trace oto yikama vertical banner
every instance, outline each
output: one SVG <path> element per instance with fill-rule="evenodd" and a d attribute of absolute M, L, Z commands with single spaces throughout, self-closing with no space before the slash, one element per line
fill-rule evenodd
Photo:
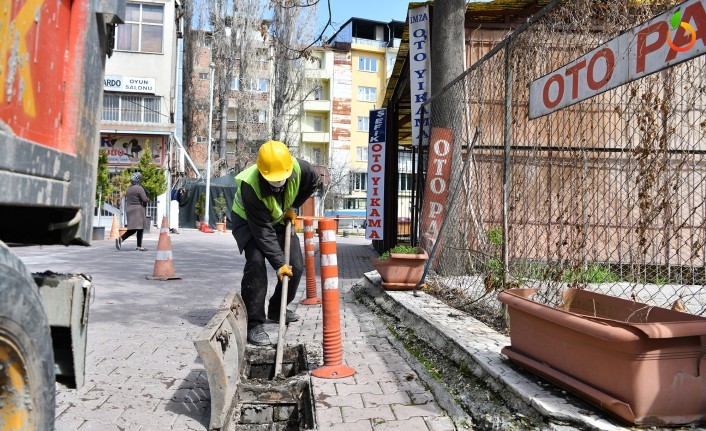
<path fill-rule="evenodd" d="M 442 221 L 447 211 L 449 183 L 451 167 L 452 147 L 453 138 L 451 129 L 441 128 L 432 128 L 429 153 L 424 199 L 424 203 L 421 220 L 421 230 L 422 234 L 421 243 L 422 248 L 430 252 L 438 237 Z"/>
<path fill-rule="evenodd" d="M 412 146 L 419 146 L 420 133 L 427 138 L 429 122 L 429 110 L 421 104 L 428 99 L 431 69 L 430 65 L 430 23 L 429 6 L 423 6 L 409 10 L 409 55 L 411 111 L 412 129 Z M 423 110 L 424 108 L 424 124 L 421 124 Z"/>
<path fill-rule="evenodd" d="M 385 148 L 386 134 L 386 109 L 370 110 L 369 125 L 368 163 L 367 182 L 366 223 L 366 239 L 370 239 L 377 240 L 382 239 L 383 233 L 384 195 Z"/>

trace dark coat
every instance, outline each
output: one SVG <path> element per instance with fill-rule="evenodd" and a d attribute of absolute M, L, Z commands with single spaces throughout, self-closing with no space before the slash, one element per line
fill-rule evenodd
<path fill-rule="evenodd" d="M 278 269 L 285 264 L 284 254 L 277 238 L 277 232 L 284 233 L 284 224 L 275 223 L 270 212 L 262 201 L 257 196 L 251 186 L 243 181 L 241 190 L 244 208 L 248 219 L 244 220 L 234 212 L 230 213 L 233 224 L 233 233 L 241 254 L 249 240 L 254 240 L 260 250 L 273 268 Z M 292 208 L 299 208 L 312 196 L 316 189 L 318 182 L 318 177 L 310 163 L 297 158 L 301 171 L 301 178 L 298 192 L 292 204 Z M 261 193 L 263 197 L 269 196 L 274 194 L 270 185 L 263 177 L 259 175 Z M 284 192 L 274 195 L 281 207 L 284 199 Z M 284 212 L 288 208 L 282 208 Z M 297 174 L 293 171 L 292 176 Z"/>
<path fill-rule="evenodd" d="M 132 185 L 127 188 L 126 196 L 127 229 L 144 229 L 146 224 L 146 207 L 149 200 L 143 187 L 139 185 Z"/>

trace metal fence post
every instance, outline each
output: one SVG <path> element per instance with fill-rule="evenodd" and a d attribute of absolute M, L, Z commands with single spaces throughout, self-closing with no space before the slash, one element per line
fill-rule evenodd
<path fill-rule="evenodd" d="M 504 80 L 505 78 L 504 125 L 503 139 L 504 141 L 504 167 L 503 172 L 504 176 L 503 191 L 503 208 L 502 212 L 503 220 L 503 245 L 502 249 L 503 269 L 503 288 L 507 287 L 509 272 L 509 249 L 508 245 L 509 217 L 510 181 L 510 162 L 511 140 L 512 112 L 512 71 L 510 53 L 512 40 L 510 36 L 505 49 L 504 65 L 505 73 Z"/>

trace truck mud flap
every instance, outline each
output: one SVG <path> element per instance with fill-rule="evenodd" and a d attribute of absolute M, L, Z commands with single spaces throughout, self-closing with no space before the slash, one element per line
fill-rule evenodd
<path fill-rule="evenodd" d="M 90 278 L 81 274 L 58 274 L 50 272 L 32 274 L 38 286 L 44 309 L 46 313 L 51 330 L 52 343 L 55 361 L 55 370 L 57 381 L 68 387 L 77 389 L 83 387 L 85 376 L 85 364 L 89 306 L 93 288 Z"/>
<path fill-rule="evenodd" d="M 223 427 L 236 404 L 236 394 L 245 364 L 244 359 L 246 344 L 247 316 L 243 300 L 238 292 L 230 292 L 222 301 L 216 313 L 203 330 L 194 340 L 195 347 L 203 362 L 209 384 L 211 399 L 211 413 L 209 430 L 217 430 Z"/>

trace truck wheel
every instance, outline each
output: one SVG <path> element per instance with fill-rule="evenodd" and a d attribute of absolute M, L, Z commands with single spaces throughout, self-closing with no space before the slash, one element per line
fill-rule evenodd
<path fill-rule="evenodd" d="M 37 287 L 24 265 L 4 244 L 0 241 L 0 431 L 25 429 L 54 430 L 55 389 L 54 360 L 49 326 L 40 298 Z"/>

